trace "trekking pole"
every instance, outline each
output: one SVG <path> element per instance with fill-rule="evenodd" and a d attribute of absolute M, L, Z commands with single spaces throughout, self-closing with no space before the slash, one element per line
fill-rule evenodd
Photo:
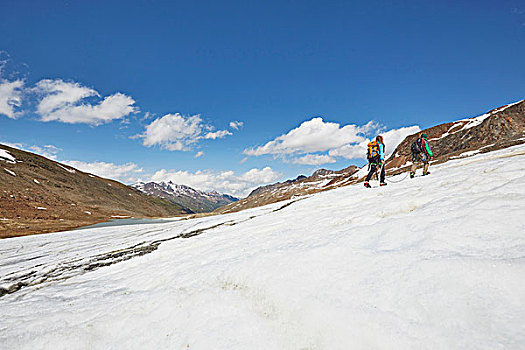
<path fill-rule="evenodd" d="M 379 169 L 379 174 L 378 171 L 378 167 L 376 166 L 375 174 L 376 176 L 376 180 L 380 182 L 380 174 L 382 173 L 384 166 L 384 161 L 382 165 Z"/>

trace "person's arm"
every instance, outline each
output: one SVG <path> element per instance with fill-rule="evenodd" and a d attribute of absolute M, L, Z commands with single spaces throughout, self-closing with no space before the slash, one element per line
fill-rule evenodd
<path fill-rule="evenodd" d="M 384 160 L 384 144 L 380 143 L 379 144 L 380 154 L 380 159 L 382 163 Z"/>

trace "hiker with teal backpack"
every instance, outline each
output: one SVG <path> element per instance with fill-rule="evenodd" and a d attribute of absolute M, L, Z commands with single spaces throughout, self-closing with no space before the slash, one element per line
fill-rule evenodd
<path fill-rule="evenodd" d="M 421 161 L 424 165 L 423 170 L 423 176 L 430 174 L 428 171 L 429 163 L 433 156 L 433 153 L 430 147 L 430 145 L 427 139 L 427 136 L 424 132 L 417 140 L 413 142 L 411 146 L 412 160 L 412 165 L 410 174 L 410 178 L 414 178 L 417 167 L 417 163 Z"/>
<path fill-rule="evenodd" d="M 380 174 L 380 186 L 384 186 L 388 184 L 385 183 L 385 171 L 384 167 L 385 149 L 382 136 L 378 135 L 375 140 L 370 142 L 368 146 L 367 158 L 369 162 L 369 168 L 370 170 L 366 178 L 364 185 L 367 188 L 371 188 L 369 182 L 374 173 L 376 173 L 379 168 L 381 169 Z"/>

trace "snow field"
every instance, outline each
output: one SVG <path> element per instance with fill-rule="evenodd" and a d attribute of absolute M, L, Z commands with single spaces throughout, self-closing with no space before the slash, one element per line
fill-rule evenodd
<path fill-rule="evenodd" d="M 90 262 L 94 256 L 136 245 L 174 237 L 179 234 L 222 224 L 189 238 L 164 241 L 151 253 L 84 273 L 80 269 L 55 272 L 59 278 L 0 297 L 0 343 L 11 349 L 142 349 L 146 348 L 207 349 L 516 349 L 525 347 L 525 185 L 525 149 L 524 145 L 431 166 L 431 176 L 410 179 L 382 188 L 364 189 L 361 184 L 345 187 L 303 198 L 230 214 L 191 220 L 90 229 L 0 241 L 0 276 L 36 271 L 42 275 L 77 262 Z"/>

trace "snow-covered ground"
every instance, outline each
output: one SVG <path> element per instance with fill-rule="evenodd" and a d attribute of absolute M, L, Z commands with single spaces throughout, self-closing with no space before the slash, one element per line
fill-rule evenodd
<path fill-rule="evenodd" d="M 504 150 L 451 161 L 431 168 L 432 175 L 402 181 L 383 188 L 364 189 L 361 184 L 237 213 L 191 220 L 163 221 L 146 224 L 103 227 L 5 240 L 0 241 L 0 286 L 17 291 L 0 297 L 0 349 L 394 349 L 525 349 L 525 149 L 523 145 Z"/>

